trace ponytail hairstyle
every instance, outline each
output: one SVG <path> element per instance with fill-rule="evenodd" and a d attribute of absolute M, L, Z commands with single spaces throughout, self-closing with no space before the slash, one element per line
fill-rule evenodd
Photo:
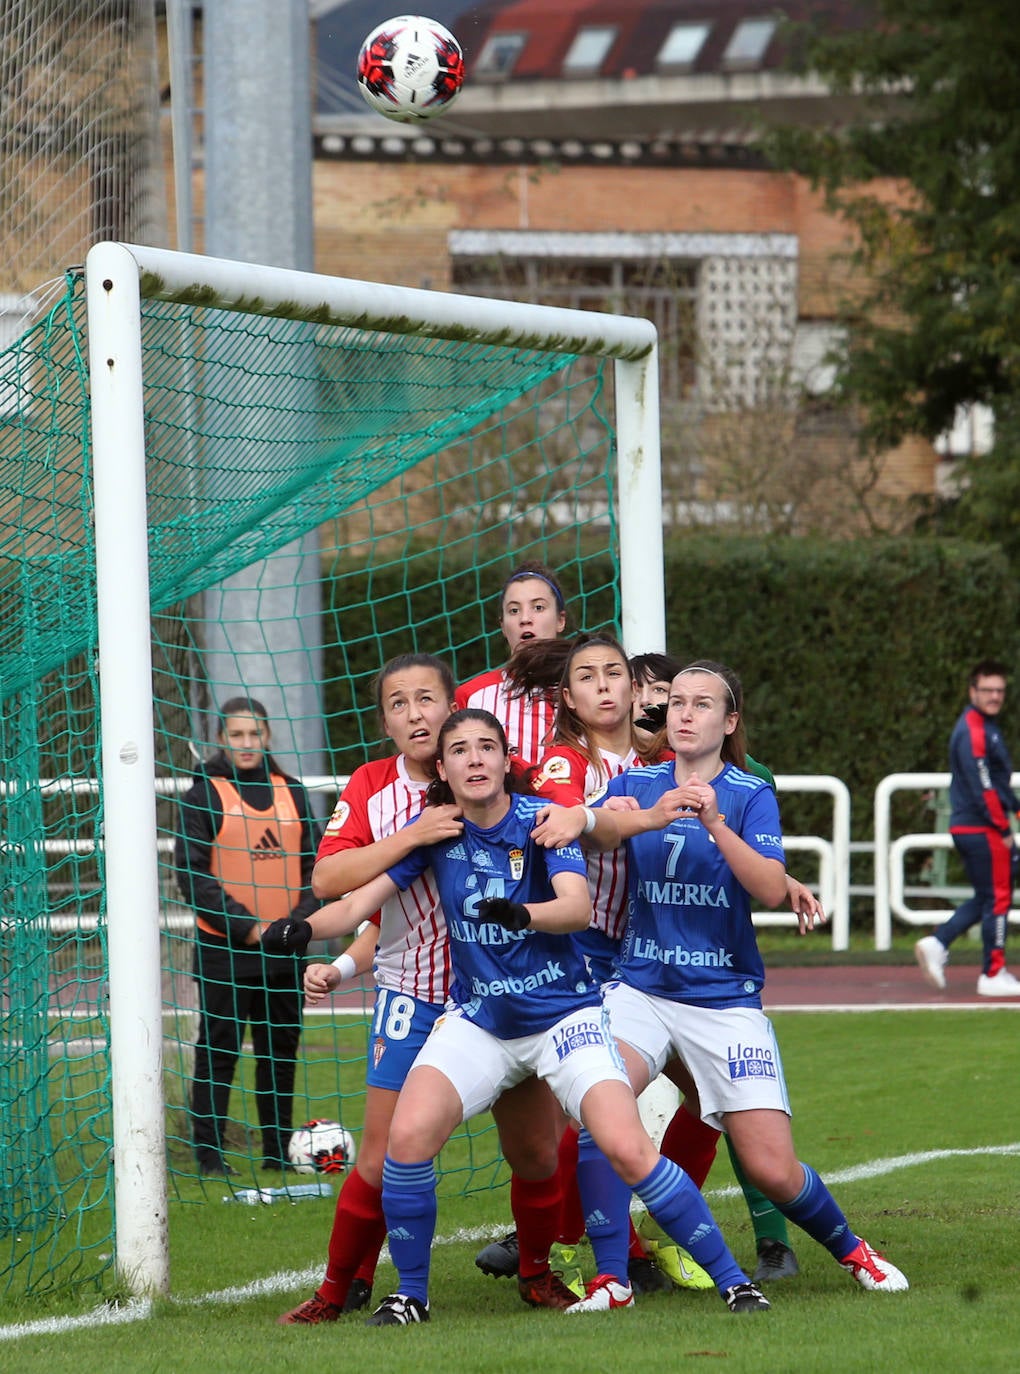
<path fill-rule="evenodd" d="M 446 739 L 451 732 L 467 722 L 476 722 L 482 724 L 496 736 L 505 757 L 509 756 L 509 748 L 504 728 L 496 717 L 489 712 L 480 708 L 464 708 L 454 712 L 445 720 L 440 728 L 437 741 L 438 747 L 437 757 L 442 757 Z M 454 804 L 455 799 L 447 781 L 436 775 L 426 788 L 425 805 Z M 504 789 L 507 794 L 531 791 L 528 778 L 517 773 L 512 768 L 505 774 Z"/>
<path fill-rule="evenodd" d="M 746 754 L 746 736 L 742 710 L 743 701 L 742 688 L 739 678 L 733 670 L 718 662 L 710 660 L 696 660 L 685 665 L 676 676 L 692 672 L 701 672 L 717 678 L 725 688 L 727 697 L 726 706 L 727 713 L 737 713 L 738 719 L 735 730 L 724 737 L 720 757 L 724 763 L 732 763 L 743 771 L 747 771 Z"/>
<path fill-rule="evenodd" d="M 561 638 L 550 640 L 528 640 L 519 645 L 507 663 L 505 670 L 508 697 L 512 699 L 528 696 L 535 693 L 557 694 L 571 653 L 571 641 Z"/>
<path fill-rule="evenodd" d="M 580 633 L 569 645 L 561 672 L 556 712 L 551 735 L 552 744 L 564 744 L 586 757 L 598 776 L 606 780 L 604 764 L 597 748 L 588 740 L 586 727 L 577 714 L 576 710 L 566 702 L 562 692 L 568 688 L 571 668 L 574 660 L 581 651 L 594 646 L 608 649 L 619 655 L 622 665 L 630 672 L 627 654 L 617 639 L 607 632 Z M 632 724 L 630 733 L 632 749 L 638 750 L 639 742 Z"/>

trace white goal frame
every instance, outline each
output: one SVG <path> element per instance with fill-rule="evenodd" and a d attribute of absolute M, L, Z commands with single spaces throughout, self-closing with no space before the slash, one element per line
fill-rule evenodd
<path fill-rule="evenodd" d="M 118 1279 L 135 1294 L 169 1293 L 168 1203 L 163 1078 L 156 807 L 141 324 L 142 297 L 393 333 L 398 321 L 400 332 L 614 359 L 623 643 L 643 652 L 665 649 L 657 336 L 648 320 L 355 281 L 127 244 L 101 243 L 89 250 L 85 267 L 94 469 L 101 731 L 104 796 L 116 1225 Z"/>

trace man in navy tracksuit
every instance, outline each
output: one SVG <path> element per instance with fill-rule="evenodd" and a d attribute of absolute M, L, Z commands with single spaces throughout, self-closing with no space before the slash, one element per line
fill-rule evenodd
<path fill-rule="evenodd" d="M 915 944 L 915 955 L 926 980 L 940 990 L 945 987 L 944 969 L 952 941 L 980 921 L 982 926 L 983 962 L 977 985 L 977 994 L 989 997 L 1020 997 L 1020 981 L 1005 968 L 1005 943 L 1012 896 L 1014 852 L 1009 818 L 1020 811 L 1020 802 L 1011 787 L 1012 764 L 996 720 L 1005 702 L 1007 670 L 1001 662 L 985 659 L 974 667 L 969 678 L 969 704 L 956 722 L 950 738 L 950 833 L 975 893 L 941 927 Z"/>

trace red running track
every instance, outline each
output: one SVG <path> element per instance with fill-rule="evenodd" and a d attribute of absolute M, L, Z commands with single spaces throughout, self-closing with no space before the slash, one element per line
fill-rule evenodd
<path fill-rule="evenodd" d="M 935 990 L 926 983 L 916 965 L 871 965 L 767 968 L 763 1001 L 766 1011 L 985 1009 L 1005 1008 L 1020 1011 L 1020 998 L 987 998 L 977 996 L 976 987 L 980 967 L 975 964 L 946 967 L 947 988 L 943 991 Z"/>

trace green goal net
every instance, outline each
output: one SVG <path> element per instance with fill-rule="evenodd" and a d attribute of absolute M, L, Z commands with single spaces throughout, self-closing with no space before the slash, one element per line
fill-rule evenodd
<path fill-rule="evenodd" d="M 215 706 L 232 687 L 270 701 L 274 753 L 308 784 L 324 817 L 357 764 L 387 752 L 372 702 L 372 679 L 388 656 L 413 649 L 440 654 L 460 681 L 505 657 L 495 615 L 498 590 L 515 562 L 533 557 L 556 568 L 568 592 L 572 628 L 620 625 L 611 364 L 585 352 L 418 334 L 403 321 L 342 323 L 305 310 L 303 319 L 219 305 L 208 291 L 182 301 L 142 295 L 141 321 L 160 932 L 163 1124 L 170 1207 L 221 1199 L 225 1183 L 196 1173 L 188 1111 L 197 1005 L 192 969 L 194 919 L 178 888 L 173 859 L 180 795 L 212 746 Z M 81 276 L 70 275 L 62 298 L 0 360 L 0 649 L 4 898 L 0 929 L 0 1291 L 17 1294 L 103 1286 L 116 1255 L 107 878 L 107 795 L 101 751 L 95 498 L 85 297 Z M 368 980 L 326 1012 L 304 1012 L 293 1119 L 336 1118 L 359 1139 L 372 993 Z M 253 1058 L 246 1041 L 231 1092 L 224 1149 L 237 1186 L 263 1185 Z M 506 1182 L 491 1122 L 482 1118 L 461 1130 L 440 1159 L 442 1186 L 462 1193 Z"/>

